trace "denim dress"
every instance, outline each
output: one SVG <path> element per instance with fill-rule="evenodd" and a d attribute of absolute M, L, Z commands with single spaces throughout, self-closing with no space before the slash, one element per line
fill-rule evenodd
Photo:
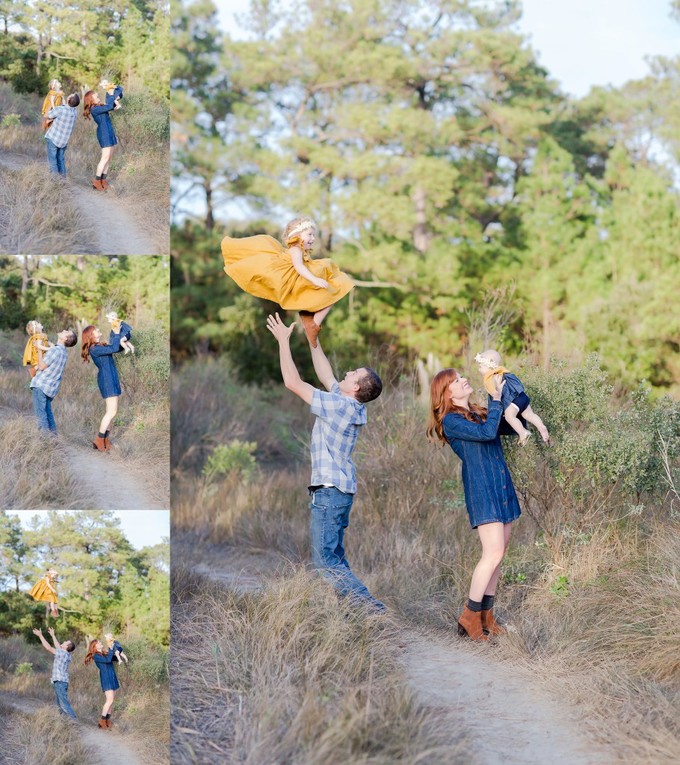
<path fill-rule="evenodd" d="M 100 679 L 102 691 L 112 690 L 116 690 L 120 687 L 113 664 L 114 655 L 113 651 L 109 651 L 103 655 L 96 653 L 94 655 L 94 661 L 98 668 L 100 673 Z"/>
<path fill-rule="evenodd" d="M 117 86 L 112 94 L 107 93 L 105 104 L 91 107 L 90 113 L 97 126 L 97 138 L 101 148 L 111 147 L 117 145 L 117 140 L 110 117 L 110 113 L 115 107 L 114 101 L 123 95 L 123 87 Z"/>
<path fill-rule="evenodd" d="M 462 477 L 467 510 L 472 528 L 491 522 L 511 523 L 520 516 L 521 510 L 504 456 L 498 431 L 503 409 L 500 402 L 491 400 L 486 422 L 474 415 L 476 422 L 467 421 L 461 414 L 450 413 L 443 418 L 443 432 L 452 449 L 462 459 Z"/>
<path fill-rule="evenodd" d="M 101 394 L 104 399 L 110 397 L 121 395 L 121 389 L 116 366 L 112 354 L 120 352 L 120 334 L 112 334 L 110 345 L 94 345 L 90 347 L 89 353 L 92 360 L 98 369 L 97 382 Z"/>
<path fill-rule="evenodd" d="M 501 377 L 505 383 L 501 395 L 501 403 L 504 412 L 510 404 L 515 404 L 518 408 L 520 412 L 524 411 L 530 404 L 530 400 L 526 393 L 523 385 L 517 376 L 511 373 L 506 373 Z"/>

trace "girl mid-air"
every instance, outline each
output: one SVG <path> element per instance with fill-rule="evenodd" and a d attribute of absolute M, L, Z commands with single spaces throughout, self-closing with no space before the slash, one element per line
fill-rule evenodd
<path fill-rule="evenodd" d="M 315 224 L 310 218 L 300 217 L 288 222 L 283 233 L 283 245 L 267 234 L 241 238 L 224 237 L 221 244 L 226 273 L 247 293 L 276 303 L 284 309 L 298 311 L 306 336 L 313 347 L 317 347 L 317 337 L 322 323 L 333 305 L 350 292 L 354 285 L 350 277 L 341 271 L 331 259 L 311 259 L 311 252 L 315 239 Z"/>
<path fill-rule="evenodd" d="M 58 572 L 52 569 L 48 569 L 45 574 L 32 588 L 28 594 L 35 600 L 46 603 L 46 620 L 50 615 L 58 619 L 59 613 L 57 606 L 58 596 L 56 586 L 56 579 Z"/>

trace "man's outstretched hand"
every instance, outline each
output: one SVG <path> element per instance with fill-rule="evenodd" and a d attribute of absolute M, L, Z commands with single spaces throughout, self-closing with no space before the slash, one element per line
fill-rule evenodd
<path fill-rule="evenodd" d="M 42 636 L 42 630 L 40 629 L 33 629 L 32 631 L 34 635 L 38 636 L 38 637 Z"/>
<path fill-rule="evenodd" d="M 277 340 L 280 343 L 289 339 L 289 338 L 292 333 L 295 326 L 295 321 L 290 326 L 286 326 L 277 312 L 274 316 L 269 315 L 267 319 L 267 327 Z"/>

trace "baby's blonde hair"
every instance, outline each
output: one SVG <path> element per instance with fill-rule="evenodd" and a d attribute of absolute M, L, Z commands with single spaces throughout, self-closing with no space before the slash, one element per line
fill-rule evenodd
<path fill-rule="evenodd" d="M 285 246 L 290 247 L 296 245 L 302 247 L 300 236 L 303 232 L 309 229 L 314 229 L 315 225 L 312 219 L 305 216 L 301 216 L 289 221 L 284 228 L 282 239 Z"/>
<path fill-rule="evenodd" d="M 29 335 L 33 335 L 38 333 L 40 331 L 36 328 L 41 324 L 36 320 L 32 320 L 27 323 L 26 327 L 26 331 Z"/>

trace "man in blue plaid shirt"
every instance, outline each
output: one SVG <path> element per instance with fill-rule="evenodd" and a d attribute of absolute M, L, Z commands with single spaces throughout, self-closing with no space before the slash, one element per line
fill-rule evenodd
<path fill-rule="evenodd" d="M 54 120 L 45 135 L 48 161 L 51 172 L 66 176 L 65 155 L 66 149 L 77 118 L 77 108 L 80 103 L 80 98 L 78 94 L 72 94 L 68 97 L 66 105 L 61 105 L 50 110 L 44 116 Z"/>
<path fill-rule="evenodd" d="M 349 371 L 340 382 L 336 380 L 329 362 L 317 340 L 317 347 L 310 347 L 315 372 L 326 391 L 319 390 L 301 379 L 291 354 L 289 339 L 295 325 L 286 326 L 277 314 L 268 317 L 267 326 L 279 343 L 280 365 L 285 386 L 308 404 L 316 418 L 311 437 L 311 453 L 312 471 L 309 489 L 310 493 L 312 564 L 332 583 L 339 595 L 365 606 L 372 612 L 381 613 L 386 610 L 384 604 L 372 596 L 367 588 L 353 573 L 345 556 L 344 536 L 357 487 L 355 467 L 351 457 L 360 428 L 367 422 L 365 403 L 376 399 L 382 391 L 382 382 L 375 371 L 366 367 Z"/>
<path fill-rule="evenodd" d="M 45 352 L 42 360 L 38 365 L 38 371 L 31 381 L 30 387 L 32 392 L 34 413 L 38 421 L 38 429 L 51 431 L 56 434 L 56 425 L 53 415 L 51 405 L 53 398 L 57 395 L 68 356 L 67 348 L 75 346 L 77 339 L 77 334 L 71 330 L 64 330 L 58 334 L 57 344 Z"/>
<path fill-rule="evenodd" d="M 44 637 L 40 629 L 33 629 L 33 633 L 39 638 L 44 648 L 54 656 L 51 680 L 54 688 L 58 707 L 62 713 L 76 719 L 75 713 L 68 700 L 68 688 L 69 680 L 68 673 L 72 653 L 75 649 L 75 643 L 71 640 L 67 640 L 62 643 L 58 642 L 54 629 L 49 627 L 48 631 L 52 639 L 53 645 L 52 647 Z"/>

